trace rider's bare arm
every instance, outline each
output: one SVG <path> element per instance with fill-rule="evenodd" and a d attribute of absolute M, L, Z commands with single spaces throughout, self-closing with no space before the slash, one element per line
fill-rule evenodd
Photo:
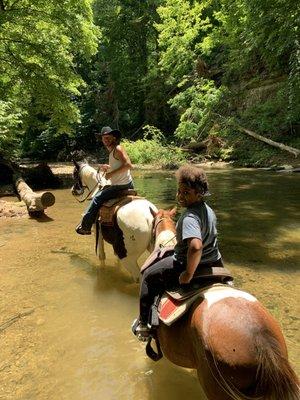
<path fill-rule="evenodd" d="M 190 282 L 200 262 L 202 254 L 203 245 L 201 240 L 197 238 L 189 238 L 188 241 L 187 262 L 186 271 L 182 272 L 179 278 L 179 283 L 182 284 L 186 284 Z"/>

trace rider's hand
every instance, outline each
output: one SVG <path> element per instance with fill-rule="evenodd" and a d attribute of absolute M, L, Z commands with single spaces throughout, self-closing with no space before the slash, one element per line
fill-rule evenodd
<path fill-rule="evenodd" d="M 110 167 L 110 165 L 106 164 L 100 164 L 99 166 L 99 170 L 104 171 L 102 172 L 107 172 Z"/>
<path fill-rule="evenodd" d="M 187 271 L 183 271 L 180 275 L 179 278 L 179 283 L 182 284 L 186 284 L 190 283 L 191 279 L 192 279 L 193 275 L 189 274 Z"/>

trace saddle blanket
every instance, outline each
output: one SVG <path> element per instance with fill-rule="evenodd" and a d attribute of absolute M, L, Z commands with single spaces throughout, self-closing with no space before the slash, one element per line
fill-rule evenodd
<path fill-rule="evenodd" d="M 178 291 L 170 292 L 165 292 L 161 298 L 160 302 L 158 307 L 159 319 L 168 326 L 172 325 L 176 321 L 187 312 L 194 302 L 199 298 L 205 299 L 208 290 L 220 291 L 231 286 L 228 284 L 217 283 L 202 287 L 196 290 L 191 290 L 189 298 L 187 292 L 180 300 L 180 294 Z"/>
<path fill-rule="evenodd" d="M 101 225 L 112 226 L 115 224 L 115 215 L 119 208 L 134 200 L 138 199 L 142 199 L 144 198 L 139 196 L 133 195 L 127 195 L 122 197 L 116 198 L 109 200 L 102 205 L 99 211 L 99 218 L 98 218 Z"/>

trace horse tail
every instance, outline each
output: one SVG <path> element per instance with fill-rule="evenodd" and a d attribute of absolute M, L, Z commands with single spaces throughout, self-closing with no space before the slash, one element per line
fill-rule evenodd
<path fill-rule="evenodd" d="M 286 355 L 282 353 L 282 348 L 278 341 L 270 331 L 266 330 L 255 336 L 255 345 L 257 353 L 257 364 L 258 364 L 256 376 L 256 393 L 263 393 L 263 398 L 267 400 L 300 400 L 300 390 L 299 381 L 297 376 L 289 362 Z"/>
<path fill-rule="evenodd" d="M 219 381 L 222 385 L 223 389 L 231 399 L 236 400 L 300 400 L 300 387 L 298 378 L 287 358 L 286 351 L 283 351 L 282 345 L 276 337 L 268 330 L 257 333 L 254 337 L 254 347 L 256 354 L 256 374 L 251 386 L 246 389 L 246 395 L 243 390 L 239 389 L 225 378 L 219 367 L 219 363 L 213 354 L 212 348 L 210 351 L 213 361 L 215 369 L 217 372 Z"/>

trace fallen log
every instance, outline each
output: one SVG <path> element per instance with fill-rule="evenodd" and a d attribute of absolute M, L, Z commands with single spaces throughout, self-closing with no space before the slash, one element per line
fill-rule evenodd
<path fill-rule="evenodd" d="M 21 177 L 14 175 L 13 180 L 18 194 L 20 199 L 26 204 L 27 208 L 29 214 L 42 213 L 48 207 L 52 206 L 55 202 L 55 196 L 50 192 L 44 191 L 46 192 L 37 193 L 32 190 Z"/>
<path fill-rule="evenodd" d="M 62 182 L 58 177 L 54 175 L 51 169 L 47 164 L 43 162 L 33 167 L 30 167 L 18 164 L 12 161 L 1 158 L 1 153 L 0 155 L 0 185 L 6 185 L 13 184 L 13 175 L 18 175 L 22 177 L 33 190 L 54 189 L 62 186 Z"/>
<path fill-rule="evenodd" d="M 241 131 L 249 135 L 272 146 L 288 152 L 292 154 L 296 157 L 300 154 L 300 150 L 274 141 L 270 139 L 264 137 L 248 129 L 242 127 L 238 125 L 236 125 L 236 128 Z"/>

